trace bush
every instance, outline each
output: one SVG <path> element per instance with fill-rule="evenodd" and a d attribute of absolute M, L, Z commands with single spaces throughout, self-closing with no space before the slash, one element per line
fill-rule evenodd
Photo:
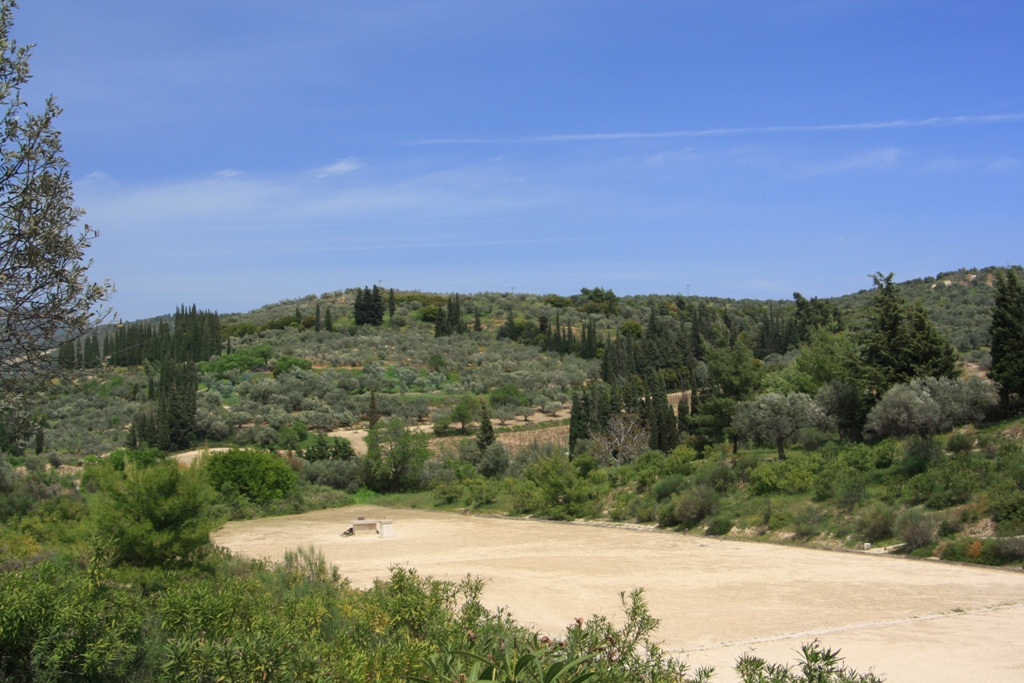
<path fill-rule="evenodd" d="M 651 494 L 660 502 L 670 497 L 686 485 L 686 477 L 680 474 L 676 474 L 658 480 L 651 489 Z"/>
<path fill-rule="evenodd" d="M 703 462 L 696 472 L 694 480 L 697 485 L 705 486 L 714 490 L 720 493 L 725 493 L 731 484 L 732 480 L 732 472 L 728 463 L 722 459 L 717 461 Z"/>
<path fill-rule="evenodd" d="M 126 449 L 117 449 L 110 453 L 108 460 L 113 468 L 118 471 L 124 471 L 126 463 L 130 463 L 138 468 L 146 468 L 167 457 L 166 453 L 154 448 L 136 450 Z"/>
<path fill-rule="evenodd" d="M 922 473 L 931 465 L 939 461 L 943 455 L 942 447 L 933 438 L 923 438 L 915 436 L 907 440 L 904 445 L 904 451 L 901 463 L 901 469 L 906 476 L 911 476 Z"/>
<path fill-rule="evenodd" d="M 218 491 L 228 486 L 246 496 L 255 503 L 264 504 L 276 498 L 281 498 L 291 491 L 297 476 L 286 461 L 275 453 L 252 449 L 233 449 L 229 451 L 211 454 L 204 458 L 203 467 L 208 474 L 211 482 Z"/>
<path fill-rule="evenodd" d="M 514 514 L 528 514 L 537 510 L 542 504 L 542 496 L 539 487 L 530 480 L 514 478 L 505 478 L 504 483 L 510 497 L 510 511 Z"/>
<path fill-rule="evenodd" d="M 799 509 L 793 516 L 793 525 L 796 535 L 801 538 L 808 538 L 816 536 L 821 533 L 822 519 L 822 510 L 816 506 L 811 504 L 807 504 Z"/>
<path fill-rule="evenodd" d="M 434 487 L 433 492 L 434 497 L 438 505 L 451 505 L 457 502 L 463 497 L 464 487 L 462 483 L 458 481 L 453 481 L 449 482 L 443 482 Z"/>
<path fill-rule="evenodd" d="M 896 531 L 898 536 L 906 545 L 906 550 L 912 550 L 924 547 L 934 542 L 938 531 L 938 524 L 930 514 L 919 508 L 909 508 L 900 515 L 896 522 Z"/>
<path fill-rule="evenodd" d="M 949 452 L 961 454 L 970 452 L 974 448 L 975 439 L 973 434 L 965 432 L 958 432 L 953 434 L 947 439 L 946 448 Z"/>
<path fill-rule="evenodd" d="M 491 478 L 502 478 L 508 473 L 510 466 L 510 458 L 508 450 L 505 446 L 500 443 L 496 442 L 491 444 L 485 449 L 480 458 L 477 468 L 481 475 Z"/>
<path fill-rule="evenodd" d="M 362 469 L 361 464 L 356 460 L 346 460 L 330 459 L 311 462 L 307 462 L 302 469 L 302 477 L 311 484 L 327 486 L 333 489 L 354 493 L 364 485 Z"/>
<path fill-rule="evenodd" d="M 630 501 L 628 507 L 630 515 L 640 523 L 648 523 L 658 519 L 659 509 L 656 501 L 646 496 L 635 496 Z"/>
<path fill-rule="evenodd" d="M 102 493 L 96 504 L 96 519 L 100 538 L 113 550 L 116 559 L 129 563 L 150 566 L 190 563 L 209 542 L 209 532 L 219 524 L 212 514 L 210 506 L 216 495 L 195 468 L 182 468 L 173 462 L 165 462 L 142 470 L 128 464 L 123 475 L 112 468 L 101 470 L 99 477 Z"/>
<path fill-rule="evenodd" d="M 724 536 L 728 534 L 733 527 L 733 521 L 727 517 L 721 516 L 717 516 L 711 520 L 706 530 L 706 534 L 712 536 Z"/>
<path fill-rule="evenodd" d="M 476 508 L 494 504 L 498 498 L 499 492 L 499 487 L 496 481 L 477 479 L 464 482 L 464 498 L 467 505 L 472 508 Z"/>
<path fill-rule="evenodd" d="M 892 537 L 896 520 L 896 516 L 892 508 L 881 503 L 876 503 L 861 514 L 858 521 L 858 526 L 861 534 L 866 541 L 873 543 Z"/>
<path fill-rule="evenodd" d="M 711 488 L 704 486 L 698 486 L 682 492 L 673 499 L 674 505 L 674 524 L 687 528 L 692 528 L 709 516 L 716 514 L 719 509 L 719 498 L 717 493 Z"/>

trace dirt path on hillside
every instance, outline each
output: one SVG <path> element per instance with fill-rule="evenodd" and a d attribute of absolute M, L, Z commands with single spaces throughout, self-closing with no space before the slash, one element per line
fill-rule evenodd
<path fill-rule="evenodd" d="M 351 442 L 354 452 L 361 456 L 366 454 L 367 448 L 365 441 L 368 429 L 360 428 L 356 429 L 344 428 L 327 432 L 328 437 L 342 437 L 347 439 Z M 558 412 L 554 415 L 549 415 L 538 410 L 530 417 L 529 424 L 541 424 L 552 421 L 565 419 L 569 417 L 570 411 L 566 409 Z M 503 432 L 498 435 L 498 440 L 509 445 L 519 444 L 522 438 L 510 437 L 514 434 L 530 434 L 530 430 L 522 432 Z M 412 425 L 409 429 L 416 432 L 433 434 L 433 423 Z M 497 421 L 493 420 L 494 427 L 509 426 L 521 426 L 527 424 L 524 420 L 517 419 L 508 421 L 506 425 L 499 425 Z M 437 441 L 448 439 L 465 438 L 458 436 L 431 439 Z"/>
<path fill-rule="evenodd" d="M 253 557 L 281 558 L 287 548 L 313 543 L 358 586 L 367 587 L 393 564 L 410 565 L 424 574 L 456 580 L 471 572 L 488 580 L 483 602 L 489 607 L 508 606 L 519 620 L 556 635 L 575 617 L 594 613 L 619 614 L 619 592 L 644 586 L 652 613 L 663 620 L 658 636 L 669 650 L 687 652 L 691 665 L 716 665 L 716 681 L 735 681 L 731 666 L 737 656 L 751 649 L 772 661 L 791 660 L 800 644 L 818 637 L 828 646 L 841 648 L 850 665 L 887 674 L 890 681 L 908 683 L 1014 682 L 1024 680 L 1024 649 L 1018 644 L 1024 625 L 1024 573 L 855 553 L 836 552 L 645 531 L 539 521 L 474 517 L 445 513 L 360 506 L 283 517 L 229 523 L 213 535 L 218 544 Z M 394 519 L 394 538 L 361 537 L 343 538 L 340 534 L 357 515 Z"/>

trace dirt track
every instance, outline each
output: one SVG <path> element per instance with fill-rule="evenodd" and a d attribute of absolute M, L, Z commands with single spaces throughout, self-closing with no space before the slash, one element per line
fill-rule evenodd
<path fill-rule="evenodd" d="M 508 605 L 518 619 L 554 635 L 576 616 L 619 613 L 619 591 L 644 586 L 652 612 L 663 620 L 658 635 L 669 650 L 687 652 L 691 665 L 715 665 L 717 682 L 735 680 L 730 667 L 738 655 L 750 649 L 773 661 L 791 660 L 800 644 L 819 636 L 826 645 L 842 648 L 848 663 L 864 670 L 871 666 L 894 682 L 1015 682 L 1024 680 L 1024 651 L 1019 642 L 1024 626 L 1024 573 L 853 553 L 832 552 L 664 533 L 549 522 L 471 517 L 445 513 L 360 506 L 275 518 L 230 523 L 213 535 L 218 544 L 254 557 L 280 558 L 287 548 L 313 543 L 358 586 L 368 586 L 392 564 L 412 565 L 424 574 L 457 579 L 469 573 L 488 579 L 483 601 L 490 607 Z M 394 519 L 394 539 L 339 536 L 358 515 Z"/>

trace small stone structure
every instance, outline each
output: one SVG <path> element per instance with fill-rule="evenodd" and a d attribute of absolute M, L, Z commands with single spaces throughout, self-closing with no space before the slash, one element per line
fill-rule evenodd
<path fill-rule="evenodd" d="M 351 525 L 342 535 L 350 536 L 378 535 L 382 538 L 389 538 L 393 536 L 392 520 L 382 519 L 378 520 L 372 519 L 368 520 L 360 516 L 357 520 L 353 521 Z"/>

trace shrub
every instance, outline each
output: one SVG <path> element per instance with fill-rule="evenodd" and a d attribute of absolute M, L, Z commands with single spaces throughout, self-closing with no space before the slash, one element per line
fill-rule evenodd
<path fill-rule="evenodd" d="M 219 523 L 212 517 L 210 505 L 216 495 L 195 468 L 179 468 L 177 463 L 167 462 L 142 469 L 127 465 L 123 475 L 110 468 L 100 473 L 102 496 L 97 502 L 96 519 L 100 537 L 109 543 L 117 559 L 134 564 L 153 566 L 164 564 L 189 563 L 209 542 L 209 533 Z"/>
<path fill-rule="evenodd" d="M 342 490 L 353 493 L 360 489 L 364 484 L 361 464 L 355 460 L 344 460 L 332 459 L 309 462 L 302 468 L 302 477 L 311 484 L 327 486 L 333 489 Z"/>
<path fill-rule="evenodd" d="M 911 550 L 924 547 L 934 542 L 938 530 L 938 526 L 932 515 L 919 508 L 909 508 L 900 515 L 896 522 L 896 531 L 898 536 L 906 545 L 906 550 Z"/>
<path fill-rule="evenodd" d="M 489 445 L 483 452 L 477 465 L 477 469 L 483 476 L 491 478 L 499 478 L 503 477 L 508 473 L 510 465 L 510 458 L 508 450 L 503 444 L 496 442 Z"/>
<path fill-rule="evenodd" d="M 462 483 L 458 481 L 452 481 L 448 482 L 443 482 L 434 487 L 433 494 L 438 505 L 450 505 L 455 503 L 463 497 L 464 491 L 464 487 Z"/>
<path fill-rule="evenodd" d="M 510 511 L 514 514 L 527 514 L 536 511 L 542 504 L 542 498 L 540 488 L 530 480 L 514 478 L 505 478 L 504 484 L 510 495 Z"/>
<path fill-rule="evenodd" d="M 643 523 L 647 523 L 657 520 L 659 509 L 656 501 L 649 497 L 645 496 L 636 496 L 631 499 L 628 507 L 630 515 L 638 522 Z"/>
<path fill-rule="evenodd" d="M 475 480 L 470 480 L 464 483 L 464 490 L 465 502 L 472 508 L 476 508 L 494 504 L 496 502 L 499 492 L 499 487 L 495 481 L 477 479 Z"/>
<path fill-rule="evenodd" d="M 939 461 L 943 455 L 942 447 L 932 438 L 923 438 L 914 436 L 905 442 L 901 465 L 901 469 L 905 475 L 910 476 L 922 473 L 931 465 Z"/>
<path fill-rule="evenodd" d="M 275 453 L 252 449 L 233 449 L 229 451 L 211 454 L 203 460 L 203 467 L 207 472 L 214 487 L 221 491 L 228 485 L 258 504 L 264 504 L 275 498 L 281 498 L 291 491 L 296 479 L 295 473 L 284 459 Z"/>
<path fill-rule="evenodd" d="M 949 452 L 962 454 L 970 452 L 974 448 L 975 439 L 973 434 L 965 432 L 958 432 L 953 434 L 947 439 L 946 448 Z"/>
<path fill-rule="evenodd" d="M 799 509 L 793 516 L 793 527 L 798 537 L 805 538 L 815 537 L 821 533 L 822 519 L 822 510 L 816 506 L 811 504 L 807 504 Z"/>
<path fill-rule="evenodd" d="M 723 536 L 728 534 L 733 527 L 733 521 L 725 516 L 715 516 L 710 522 L 706 530 L 706 535 L 717 536 Z"/>
<path fill-rule="evenodd" d="M 675 474 L 658 480 L 651 489 L 651 494 L 660 502 L 670 497 L 686 485 L 686 477 L 680 474 Z"/>
<path fill-rule="evenodd" d="M 675 506 L 675 523 L 685 528 L 690 528 L 698 524 L 707 517 L 717 513 L 719 509 L 719 498 L 717 493 L 711 488 L 704 486 L 698 486 L 682 492 L 673 499 Z"/>
<path fill-rule="evenodd" d="M 864 511 L 859 517 L 858 526 L 861 534 L 866 541 L 873 543 L 892 537 L 896 518 L 895 514 L 892 508 L 881 503 L 876 503 Z"/>
<path fill-rule="evenodd" d="M 697 469 L 694 479 L 696 484 L 708 487 L 713 489 L 722 494 L 727 491 L 732 481 L 732 471 L 727 462 L 723 460 L 716 460 L 718 461 L 705 462 Z"/>

